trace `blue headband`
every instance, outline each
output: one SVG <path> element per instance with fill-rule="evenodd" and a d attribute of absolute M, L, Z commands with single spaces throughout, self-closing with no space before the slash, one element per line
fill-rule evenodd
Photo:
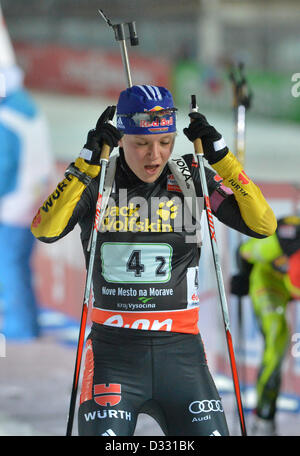
<path fill-rule="evenodd" d="M 176 131 L 176 118 L 173 100 L 171 93 L 163 87 L 144 85 L 137 85 L 122 91 L 119 97 L 117 108 L 117 128 L 125 134 L 136 134 L 141 135 L 149 134 L 168 133 Z M 154 115 L 162 110 L 164 110 L 162 115 Z M 147 111 L 149 114 L 147 117 Z"/>

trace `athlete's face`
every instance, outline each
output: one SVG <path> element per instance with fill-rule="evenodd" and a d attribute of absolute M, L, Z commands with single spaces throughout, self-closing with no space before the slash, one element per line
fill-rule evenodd
<path fill-rule="evenodd" d="M 143 135 L 124 135 L 119 144 L 123 148 L 126 162 L 128 165 L 138 178 L 147 183 L 155 182 L 160 175 L 172 152 L 175 139 L 175 133 L 167 133 L 163 134 Z"/>

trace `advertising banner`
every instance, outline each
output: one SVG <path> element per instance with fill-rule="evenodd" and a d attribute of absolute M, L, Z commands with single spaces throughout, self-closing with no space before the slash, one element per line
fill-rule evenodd
<path fill-rule="evenodd" d="M 211 110 L 220 112 L 231 111 L 232 101 L 232 89 L 228 74 L 228 70 L 222 66 L 215 66 L 201 65 L 194 61 L 182 61 L 175 65 L 173 72 L 173 90 L 176 103 L 180 106 L 186 105 L 187 101 L 187 93 L 196 94 L 200 110 Z M 255 95 L 248 115 L 255 116 L 259 115 L 280 120 L 300 122 L 300 106 L 299 95 L 296 89 L 297 82 L 292 81 L 293 74 L 269 72 L 250 68 L 247 71 L 247 80 Z"/>
<path fill-rule="evenodd" d="M 25 82 L 27 87 L 44 91 L 61 92 L 65 94 L 76 94 L 88 96 L 96 95 L 108 98 L 116 98 L 122 90 L 126 89 L 126 82 L 120 51 L 108 52 L 101 49 L 85 50 L 46 44 L 40 46 L 23 43 L 16 43 L 15 48 L 18 61 L 24 70 L 26 77 Z M 134 84 L 148 84 L 164 86 L 169 86 L 171 66 L 166 59 L 151 57 L 145 57 L 132 53 L 130 57 L 130 63 Z"/>

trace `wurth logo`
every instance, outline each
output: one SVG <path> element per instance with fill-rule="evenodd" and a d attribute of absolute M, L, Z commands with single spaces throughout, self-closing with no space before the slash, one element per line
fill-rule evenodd
<path fill-rule="evenodd" d="M 107 405 L 113 406 L 117 405 L 121 400 L 121 385 L 119 384 L 115 384 L 111 383 L 113 384 L 100 384 L 94 385 L 94 399 L 97 404 L 104 406 L 109 406 Z"/>
<path fill-rule="evenodd" d="M 250 181 L 249 177 L 246 175 L 245 171 L 242 170 L 238 176 L 238 179 L 242 184 L 247 185 Z"/>
<path fill-rule="evenodd" d="M 229 182 L 231 185 L 232 189 L 236 189 L 235 190 L 240 192 L 244 197 L 248 195 L 248 194 L 243 188 L 243 187 L 236 182 L 235 182 L 233 178 L 230 178 Z M 239 178 L 241 182 L 241 179 L 244 179 L 242 174 L 240 172 Z M 245 182 L 247 183 L 251 182 L 249 181 L 250 182 Z"/>
<path fill-rule="evenodd" d="M 90 412 L 84 414 L 84 415 L 86 422 L 95 421 L 93 420 L 109 419 L 113 419 L 131 421 L 132 417 L 131 412 L 121 410 L 103 409 L 101 410 L 97 410 Z"/>

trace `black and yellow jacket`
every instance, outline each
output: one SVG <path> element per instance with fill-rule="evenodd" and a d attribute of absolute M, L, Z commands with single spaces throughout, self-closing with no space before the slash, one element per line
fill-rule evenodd
<path fill-rule="evenodd" d="M 111 200 L 105 211 L 97 241 L 93 275 L 93 294 L 94 300 L 92 318 L 94 322 L 114 326 L 191 333 L 198 333 L 198 273 L 199 249 L 195 243 L 187 242 L 188 233 L 184 221 L 184 211 L 181 207 L 184 197 L 167 164 L 155 183 L 143 183 L 127 166 L 122 149 L 120 149 L 111 195 Z M 222 160 L 212 166 L 215 171 L 205 167 L 212 212 L 222 223 L 251 237 L 262 238 L 272 235 L 276 228 L 276 218 L 260 190 L 245 173 L 233 154 L 229 152 Z M 32 223 L 32 232 L 39 240 L 49 243 L 59 240 L 69 232 L 79 223 L 83 248 L 87 263 L 89 255 L 88 245 L 94 221 L 98 190 L 100 166 L 89 164 L 79 157 L 74 165 L 93 179 L 87 186 L 76 177 L 69 175 L 58 184 L 56 189 L 41 206 Z M 197 197 L 202 197 L 198 166 L 191 154 L 183 157 L 195 186 Z M 121 191 L 126 191 L 127 200 L 120 200 Z M 146 201 L 147 209 L 141 214 Z M 153 201 L 157 201 L 157 207 L 153 207 Z"/>

